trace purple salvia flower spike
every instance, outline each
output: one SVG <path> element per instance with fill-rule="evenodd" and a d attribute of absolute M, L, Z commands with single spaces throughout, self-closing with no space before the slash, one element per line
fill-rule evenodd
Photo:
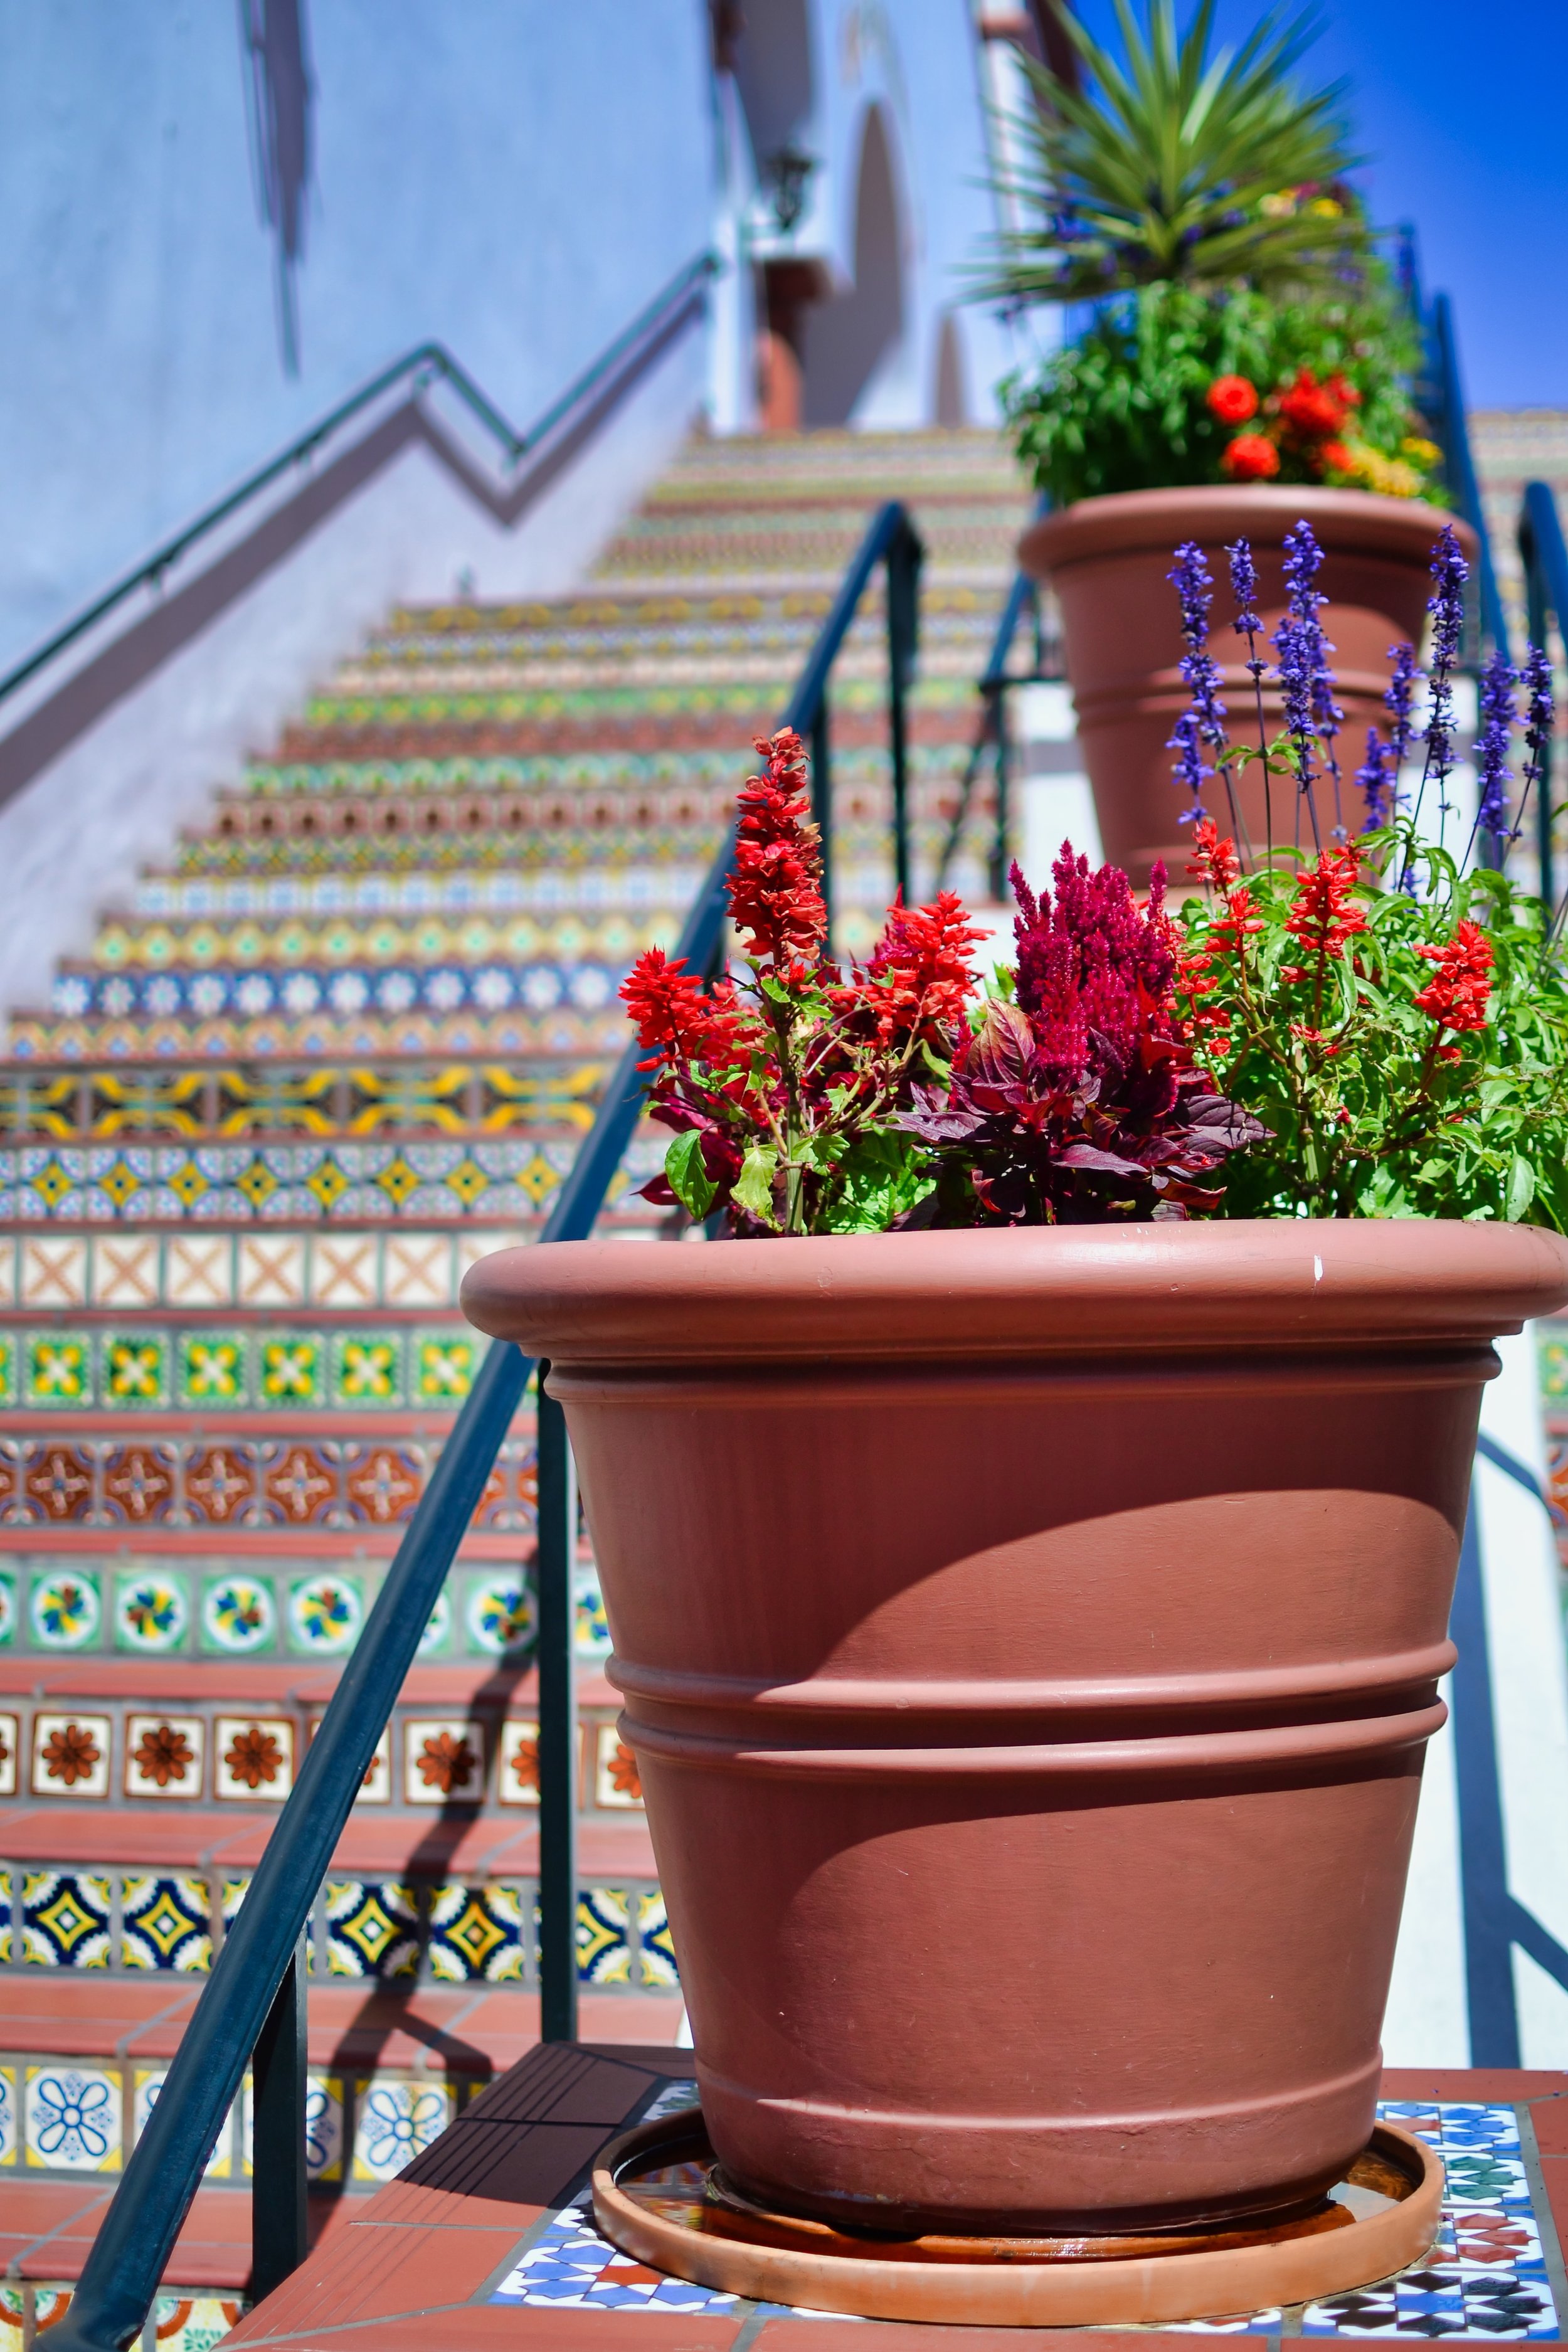
<path fill-rule="evenodd" d="M 1464 590 L 1469 569 L 1451 525 L 1444 525 L 1436 543 L 1430 569 L 1435 589 L 1426 607 L 1432 617 L 1432 649 L 1428 677 L 1428 712 L 1424 732 L 1426 746 L 1423 772 L 1410 822 L 1417 824 L 1427 781 L 1435 778 L 1438 786 L 1440 822 L 1447 812 L 1447 782 L 1455 761 L 1455 718 L 1451 681 L 1460 649 L 1464 622 Z M 1410 866 L 1408 851 L 1401 879 L 1402 886 Z"/>
<path fill-rule="evenodd" d="M 1519 838 L 1531 790 L 1541 782 L 1546 768 L 1554 730 L 1553 682 L 1550 659 L 1542 648 L 1531 645 L 1521 675 L 1526 696 L 1524 724 L 1526 755 L 1519 806 L 1509 839 L 1511 843 Z"/>
<path fill-rule="evenodd" d="M 1201 726 L 1195 712 L 1188 709 L 1175 721 L 1175 730 L 1166 747 L 1180 754 L 1173 768 L 1173 778 L 1190 795 L 1192 804 L 1182 812 L 1177 822 L 1186 824 L 1207 814 L 1203 801 L 1203 785 L 1214 772 L 1204 764 L 1201 749 Z"/>
<path fill-rule="evenodd" d="M 1405 640 L 1389 648 L 1389 657 L 1394 668 L 1383 698 L 1389 716 L 1387 761 L 1393 793 L 1390 814 L 1397 814 L 1400 775 L 1408 756 L 1415 731 L 1414 698 L 1419 674 L 1413 646 Z"/>
<path fill-rule="evenodd" d="M 1387 821 L 1389 811 L 1389 789 L 1386 761 L 1387 753 L 1375 727 L 1368 727 L 1364 761 L 1354 781 L 1363 798 L 1365 815 L 1362 832 L 1368 833 L 1377 830 Z"/>
<path fill-rule="evenodd" d="M 1484 669 L 1479 690 L 1480 723 L 1476 750 L 1479 787 L 1478 809 L 1471 841 L 1478 830 L 1489 835 L 1495 848 L 1509 830 L 1507 787 L 1512 774 L 1506 762 L 1515 719 L 1514 691 L 1518 676 L 1500 650 L 1494 649 Z"/>

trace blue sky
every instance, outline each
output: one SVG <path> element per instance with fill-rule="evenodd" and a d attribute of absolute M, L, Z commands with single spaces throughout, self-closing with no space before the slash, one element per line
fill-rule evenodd
<path fill-rule="evenodd" d="M 1564 103 L 1568 97 L 1568 0 L 1322 0 L 1323 35 L 1307 59 L 1306 74 L 1317 82 L 1347 76 L 1358 144 L 1373 159 L 1363 177 L 1375 219 L 1415 223 L 1426 287 L 1454 298 L 1468 398 L 1476 406 L 1568 405 L 1568 138 L 1564 134 Z M 1257 0 L 1218 0 L 1218 37 L 1234 42 L 1263 13 Z M 1110 29 L 1110 0 L 1078 0 L 1082 15 L 1098 36 Z"/>

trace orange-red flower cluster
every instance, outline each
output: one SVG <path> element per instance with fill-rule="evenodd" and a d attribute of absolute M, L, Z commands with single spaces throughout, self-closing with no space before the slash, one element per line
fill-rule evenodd
<path fill-rule="evenodd" d="M 1414 997 L 1415 1005 L 1438 1024 L 1439 1032 L 1476 1032 L 1485 1028 L 1494 957 L 1490 941 L 1480 929 L 1468 919 L 1461 919 L 1447 944 L 1419 946 L 1415 952 L 1436 967 L 1431 981 Z M 1438 1045 L 1436 1057 L 1450 1061 L 1461 1057 L 1458 1045 Z"/>
<path fill-rule="evenodd" d="M 1210 386 L 1206 397 L 1206 404 L 1216 420 L 1228 425 L 1246 422 L 1257 415 L 1259 404 L 1258 392 L 1247 378 L 1231 373 L 1216 378 Z"/>
<path fill-rule="evenodd" d="M 746 955 L 773 963 L 781 981 L 802 976 L 820 961 L 826 937 L 826 911 L 819 884 L 818 829 L 806 817 L 805 751 L 797 732 L 787 729 L 754 744 L 764 763 L 763 773 L 748 781 L 738 796 L 739 824 L 734 868 L 728 884 L 729 908 Z"/>
<path fill-rule="evenodd" d="M 1321 383 L 1312 369 L 1301 366 L 1289 386 L 1262 401 L 1250 380 L 1237 374 L 1221 375 L 1212 383 L 1205 398 L 1211 414 L 1224 425 L 1247 425 L 1264 409 L 1266 421 L 1236 436 L 1222 453 L 1221 467 L 1233 481 L 1272 480 L 1280 472 L 1282 449 L 1317 476 L 1352 471 L 1354 459 L 1342 436 L 1362 394 L 1338 372 Z"/>

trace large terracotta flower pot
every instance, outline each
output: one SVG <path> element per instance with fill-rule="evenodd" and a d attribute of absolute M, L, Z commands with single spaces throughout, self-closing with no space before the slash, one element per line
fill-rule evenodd
<path fill-rule="evenodd" d="M 1025 571 L 1051 583 L 1061 609 L 1067 667 L 1105 855 L 1141 887 L 1154 858 L 1163 856 L 1180 895 L 1191 839 L 1177 819 L 1189 802 L 1173 779 L 1169 738 L 1189 698 L 1177 670 L 1183 649 L 1178 599 L 1168 577 L 1175 546 L 1190 540 L 1204 549 L 1215 586 L 1210 651 L 1221 667 L 1233 740 L 1258 744 L 1254 686 L 1244 667 L 1247 648 L 1234 631 L 1226 547 L 1245 537 L 1255 551 L 1265 636 L 1258 652 L 1272 660 L 1268 636 L 1284 612 L 1283 536 L 1301 519 L 1310 522 L 1326 556 L 1317 584 L 1331 602 L 1324 616 L 1345 724 L 1339 741 L 1343 820 L 1354 833 L 1364 815 L 1351 782 L 1363 761 L 1368 724 L 1387 725 L 1383 701 L 1390 647 L 1402 638 L 1422 649 L 1432 549 L 1443 523 L 1451 520 L 1470 560 L 1478 544 L 1469 525 L 1424 504 L 1357 491 L 1307 488 L 1199 486 L 1086 499 L 1040 520 L 1019 541 L 1019 560 Z M 1273 845 L 1312 844 L 1310 821 L 1289 786 L 1273 781 Z M 1263 782 L 1256 762 L 1242 781 L 1242 819 L 1259 856 L 1270 831 Z M 1272 741 L 1284 723 L 1279 691 L 1264 690 L 1266 740 Z M 1215 779 L 1205 802 L 1225 832 L 1232 829 L 1223 783 Z M 1331 786 L 1314 794 L 1324 834 L 1335 822 Z"/>
<path fill-rule="evenodd" d="M 1541 1230 L 1457 1223 L 1280 1222 L 948 1233 L 677 1246 L 596 1243 L 510 1249 L 479 1262 L 462 1288 L 469 1319 L 547 1357 L 577 1457 L 661 1884 L 669 1906 L 710 2140 L 732 2178 L 765 2202 L 867 2226 L 1104 2230 L 1268 2210 L 1321 2190 L 1365 2144 L 1425 1743 L 1445 1718 L 1437 1691 L 1489 1339 L 1568 1299 L 1568 1244 Z"/>

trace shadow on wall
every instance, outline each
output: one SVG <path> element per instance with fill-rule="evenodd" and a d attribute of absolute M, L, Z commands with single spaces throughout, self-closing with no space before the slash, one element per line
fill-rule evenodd
<path fill-rule="evenodd" d="M 866 119 L 858 178 L 854 286 L 848 292 L 812 309 L 805 321 L 803 422 L 808 426 L 847 425 L 877 369 L 902 340 L 905 323 L 901 229 L 889 144 L 880 108 L 873 105 Z"/>

